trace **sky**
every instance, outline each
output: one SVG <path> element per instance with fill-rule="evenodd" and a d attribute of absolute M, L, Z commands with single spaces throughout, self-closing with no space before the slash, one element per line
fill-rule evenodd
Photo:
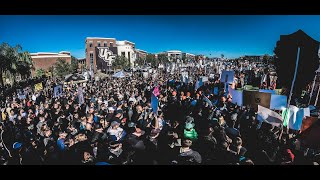
<path fill-rule="evenodd" d="M 141 49 L 151 53 L 156 53 L 168 50 L 179 50 L 190 53 L 197 54 L 203 54 L 210 57 L 219 57 L 223 54 L 228 58 L 234 58 L 245 55 L 254 55 L 273 54 L 273 50 L 281 35 L 291 34 L 299 29 L 301 29 L 316 40 L 320 41 L 320 16 L 300 15 L 216 15 L 209 16 L 197 15 L 181 15 L 177 16 L 167 15 L 156 16 L 152 15 L 107 15 L 103 16 L 77 15 L 70 15 L 66 16 L 58 15 L 38 15 L 34 16 L 28 15 L 14 15 L 10 16 L 0 16 L 0 43 L 6 42 L 13 46 L 17 44 L 21 45 L 23 49 L 32 53 L 39 52 L 52 52 L 69 51 L 77 58 L 85 58 L 85 41 L 86 37 L 102 37 L 115 38 L 118 40 L 127 40 L 135 43 L 137 49 Z"/>

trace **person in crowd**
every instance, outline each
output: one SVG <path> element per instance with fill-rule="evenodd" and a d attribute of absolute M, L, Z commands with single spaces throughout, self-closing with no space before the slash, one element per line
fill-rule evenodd
<path fill-rule="evenodd" d="M 197 80 L 202 76 L 207 76 L 201 68 L 188 68 L 189 74 L 188 82 L 182 82 L 179 72 L 170 73 L 162 72 L 156 78 L 152 77 L 145 78 L 136 72 L 130 77 L 116 79 L 111 77 L 101 78 L 97 80 L 91 79 L 84 83 L 78 82 L 63 85 L 61 96 L 53 97 L 53 89 L 58 84 L 64 84 L 63 80 L 40 78 L 30 80 L 19 88 L 12 86 L 1 89 L 2 96 L 0 100 L 1 115 L 0 164 L 17 165 L 62 165 L 66 164 L 81 165 L 107 164 L 116 165 L 169 165 L 173 164 L 182 165 L 196 165 L 200 164 L 209 165 L 220 165 L 289 164 L 306 164 L 310 159 L 298 145 L 293 145 L 293 136 L 282 128 L 264 122 L 259 124 L 256 118 L 256 110 L 251 107 L 244 107 L 234 104 L 232 97 L 225 88 L 225 84 L 221 83 L 219 71 L 215 70 L 216 75 L 198 87 Z M 251 84 L 257 87 L 275 89 L 276 82 L 270 82 L 269 71 L 258 68 L 254 65 L 236 66 L 231 64 L 228 68 L 235 70 L 237 82 L 233 83 L 233 88 L 242 88 L 246 85 Z M 151 97 L 155 87 L 159 88 L 156 94 L 157 104 L 157 110 L 152 106 Z M 41 81 L 45 86 L 42 90 L 35 91 L 33 86 Z M 26 89 L 25 96 L 17 96 L 15 89 Z M 213 91 L 216 86 L 218 92 Z"/>

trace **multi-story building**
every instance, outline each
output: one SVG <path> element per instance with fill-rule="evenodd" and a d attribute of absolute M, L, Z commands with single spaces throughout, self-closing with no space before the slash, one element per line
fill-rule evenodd
<path fill-rule="evenodd" d="M 131 66 L 133 66 L 135 59 L 136 61 L 136 56 L 135 43 L 126 40 L 122 41 L 118 41 L 114 38 L 107 38 L 91 37 L 87 37 L 85 42 L 86 50 L 86 65 L 88 70 L 92 70 L 91 69 L 95 72 L 98 70 L 106 71 L 106 70 L 110 69 L 111 66 L 113 61 L 115 60 L 116 56 L 123 56 L 127 58 L 130 63 Z"/>
<path fill-rule="evenodd" d="M 86 66 L 86 58 L 80 58 L 82 59 L 78 59 L 78 70 L 79 68 L 82 72 L 85 68 Z"/>
<path fill-rule="evenodd" d="M 117 48 L 118 56 L 124 56 L 129 60 L 130 64 L 131 68 L 132 67 L 136 58 L 135 49 L 135 43 L 125 40 L 123 41 L 118 41 L 116 42 Z"/>
<path fill-rule="evenodd" d="M 111 51 L 108 49 L 111 48 L 111 49 L 116 46 L 116 39 L 114 38 L 107 38 L 91 37 L 87 37 L 85 42 L 86 50 L 86 65 L 88 70 L 92 70 L 95 72 L 97 69 L 97 57 L 102 59 L 106 62 L 105 65 L 110 66 L 111 64 L 112 59 L 114 59 L 113 56 L 109 57 L 115 53 Z M 101 52 L 101 56 L 99 56 L 99 52 Z M 103 64 L 99 62 L 98 62 L 99 65 Z"/>
<path fill-rule="evenodd" d="M 182 53 L 182 59 L 187 61 L 194 60 L 195 60 L 195 55 L 190 53 Z"/>
<path fill-rule="evenodd" d="M 52 69 L 54 65 L 57 61 L 58 59 L 62 59 L 66 60 L 67 63 L 71 63 L 71 53 L 66 51 L 62 51 L 58 53 L 42 52 L 34 53 L 30 53 L 32 60 L 34 64 L 34 69 L 32 72 L 32 76 L 34 76 L 36 71 L 39 69 L 42 69 L 46 71 L 52 71 Z"/>
<path fill-rule="evenodd" d="M 137 60 L 138 58 L 142 59 L 146 59 L 147 53 L 146 51 L 138 49 L 136 49 L 136 56 Z"/>
<path fill-rule="evenodd" d="M 182 58 L 182 52 L 178 50 L 169 50 L 171 51 L 166 51 L 158 53 L 156 57 L 160 54 L 164 54 L 167 55 L 169 61 L 174 61 L 183 59 Z"/>

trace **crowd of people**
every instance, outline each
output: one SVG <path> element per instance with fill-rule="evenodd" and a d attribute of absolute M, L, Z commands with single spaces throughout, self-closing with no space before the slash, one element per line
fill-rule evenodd
<path fill-rule="evenodd" d="M 194 73 L 194 79 L 187 83 L 182 83 L 180 75 L 160 72 L 156 76 L 144 77 L 140 74 L 125 78 L 106 78 L 95 81 L 94 79 L 84 83 L 71 83 L 63 85 L 63 93 L 57 97 L 53 97 L 53 87 L 64 82 L 45 79 L 42 81 L 44 89 L 39 91 L 31 90 L 27 92 L 24 99 L 19 99 L 15 91 L 2 100 L 0 131 L 1 129 L 0 163 L 7 165 L 138 165 L 146 164 L 151 165 L 257 165 L 272 164 L 276 165 L 305 164 L 312 164 L 319 161 L 319 156 L 305 154 L 296 132 L 291 131 L 265 123 L 259 123 L 256 119 L 256 111 L 252 108 L 238 106 L 232 103 L 232 98 L 225 92 L 224 83 L 220 83 L 219 76 L 214 77 L 197 89 L 195 87 L 197 78 L 204 74 L 204 71 Z M 158 110 L 155 112 L 151 104 L 151 97 L 156 86 L 159 90 L 158 99 Z M 239 81 L 243 81 L 243 85 L 248 81 L 246 75 L 239 73 Z M 79 87 L 82 87 L 84 102 L 80 102 Z M 219 88 L 218 96 L 213 93 L 214 86 Z M 211 101 L 214 106 L 210 106 L 205 97 Z"/>

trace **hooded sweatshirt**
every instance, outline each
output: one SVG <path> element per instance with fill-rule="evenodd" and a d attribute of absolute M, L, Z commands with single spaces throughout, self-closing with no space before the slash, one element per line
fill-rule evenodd
<path fill-rule="evenodd" d="M 195 129 L 193 128 L 189 131 L 185 129 L 184 130 L 184 137 L 187 138 L 191 139 L 193 142 L 193 140 L 197 140 L 198 139 L 198 135 Z"/>

